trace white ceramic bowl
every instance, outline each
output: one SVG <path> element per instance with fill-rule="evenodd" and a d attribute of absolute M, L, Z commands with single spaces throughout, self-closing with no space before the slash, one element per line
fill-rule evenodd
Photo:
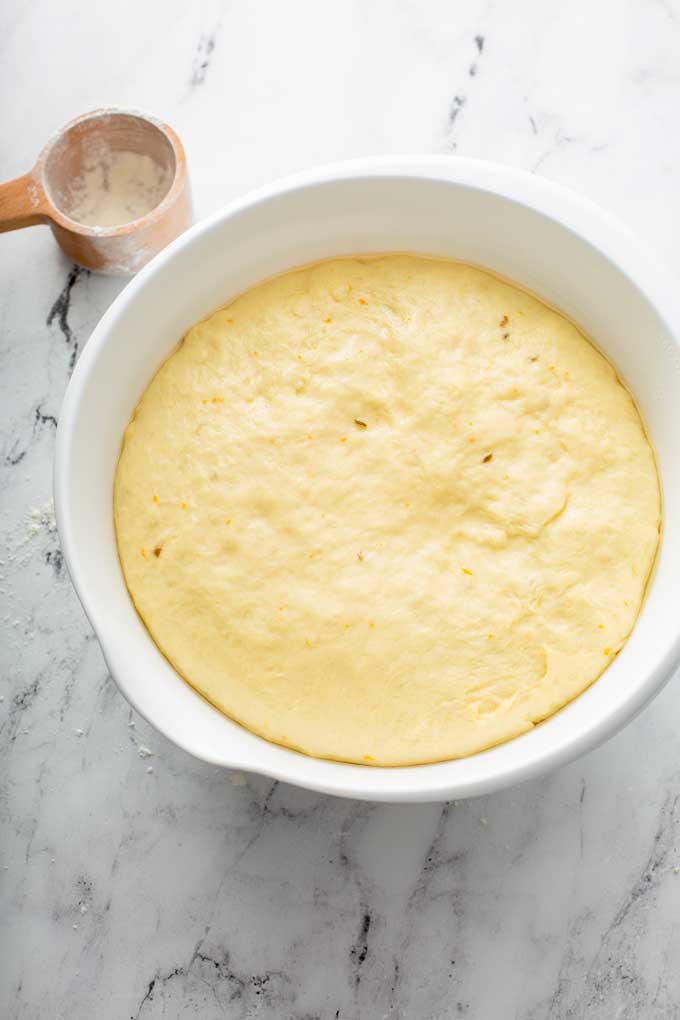
<path fill-rule="evenodd" d="M 125 289 L 98 324 L 73 374 L 59 421 L 55 470 L 55 497 L 59 532 L 72 581 L 101 644 L 109 668 L 125 696 L 153 726 L 190 753 L 211 763 L 264 774 L 301 786 L 338 795 L 377 800 L 439 800 L 488 792 L 546 771 L 590 749 L 629 721 L 670 677 L 680 657 L 677 585 L 680 571 L 680 311 L 676 287 L 623 228 L 587 202 L 533 175 L 496 165 L 446 157 L 388 157 L 346 163 L 313 171 L 251 194 L 195 226 L 154 259 Z M 125 586 L 116 551 L 112 515 L 112 485 L 124 427 L 151 376 L 191 325 L 260 279 L 330 255 L 408 251 L 452 257 L 489 268 L 521 284 L 565 312 L 601 345 L 637 398 L 657 453 L 664 493 L 665 527 L 658 563 L 641 616 L 624 650 L 591 688 L 543 724 L 519 738 L 466 759 L 418 767 L 372 768 L 313 759 L 267 742 L 229 720 L 194 693 L 159 652 L 137 616 Z"/>

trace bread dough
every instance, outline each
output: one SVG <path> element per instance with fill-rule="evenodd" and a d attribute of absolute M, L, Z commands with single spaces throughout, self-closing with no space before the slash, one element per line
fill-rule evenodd
<path fill-rule="evenodd" d="M 568 320 L 519 288 L 465 264 L 405 255 L 330 260 L 266 281 L 192 328 L 146 389 L 125 434 L 115 485 L 115 520 L 120 558 L 132 598 L 153 639 L 180 674 L 221 711 L 265 738 L 315 756 L 378 765 L 425 763 L 469 755 L 523 733 L 573 699 L 597 678 L 621 648 L 635 623 L 658 545 L 661 500 L 654 458 L 633 400 L 607 361 Z"/>

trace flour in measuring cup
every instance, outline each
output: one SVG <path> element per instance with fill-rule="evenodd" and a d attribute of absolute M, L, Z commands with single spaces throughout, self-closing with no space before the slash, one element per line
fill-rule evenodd
<path fill-rule="evenodd" d="M 125 224 L 144 216 L 160 203 L 168 191 L 172 181 L 171 169 L 154 161 L 150 156 L 127 150 L 114 150 L 102 146 L 85 165 L 82 172 L 70 184 L 64 210 L 69 217 L 84 225 L 96 227 L 109 227 Z"/>

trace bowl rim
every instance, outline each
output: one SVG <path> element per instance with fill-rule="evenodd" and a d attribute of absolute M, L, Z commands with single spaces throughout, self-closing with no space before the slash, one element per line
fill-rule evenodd
<path fill-rule="evenodd" d="M 437 781 L 421 772 L 424 781 L 417 782 L 418 771 L 429 767 L 416 765 L 388 769 L 329 761 L 291 752 L 303 761 L 303 777 L 285 768 L 258 767 L 256 763 L 236 760 L 237 756 L 204 754 L 188 740 L 183 740 L 146 714 L 136 702 L 134 690 L 115 669 L 115 657 L 103 636 L 96 595 L 85 582 L 70 510 L 72 449 L 83 397 L 113 325 L 137 294 L 182 251 L 235 215 L 281 195 L 328 182 L 366 178 L 418 178 L 469 187 L 505 198 L 546 216 L 594 247 L 645 296 L 666 326 L 680 359 L 680 301 L 675 296 L 672 275 L 623 223 L 590 200 L 561 185 L 521 169 L 487 161 L 448 155 L 390 155 L 365 157 L 326 164 L 289 175 L 242 195 L 193 225 L 157 255 L 123 288 L 99 321 L 86 344 L 67 387 L 57 429 L 53 477 L 55 512 L 61 546 L 73 586 L 100 644 L 110 672 L 124 696 L 154 728 L 191 755 L 212 764 L 259 774 L 325 794 L 377 801 L 437 801 L 492 792 L 545 773 L 571 761 L 611 737 L 636 716 L 672 676 L 680 660 L 680 625 L 672 643 L 607 715 L 553 748 L 535 750 L 533 755 L 477 778 L 448 777 L 444 766 L 455 767 L 456 759 L 438 764 Z M 380 785 L 380 773 L 404 773 L 404 784 L 386 789 Z M 324 775 L 314 774 L 320 764 Z M 330 780 L 327 766 L 334 766 Z"/>

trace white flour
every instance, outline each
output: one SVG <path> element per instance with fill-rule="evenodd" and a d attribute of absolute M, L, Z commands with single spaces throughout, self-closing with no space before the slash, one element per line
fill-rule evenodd
<path fill-rule="evenodd" d="M 161 202 L 171 185 L 171 171 L 153 160 L 150 156 L 126 150 L 113 150 L 100 143 L 80 175 L 71 182 L 64 209 L 69 217 L 85 225 L 101 227 L 116 226 L 130 222 L 148 213 Z"/>
<path fill-rule="evenodd" d="M 26 524 L 26 533 L 24 542 L 42 532 L 46 532 L 52 534 L 56 532 L 56 520 L 53 500 L 49 499 L 42 508 L 33 508 L 28 512 Z"/>

